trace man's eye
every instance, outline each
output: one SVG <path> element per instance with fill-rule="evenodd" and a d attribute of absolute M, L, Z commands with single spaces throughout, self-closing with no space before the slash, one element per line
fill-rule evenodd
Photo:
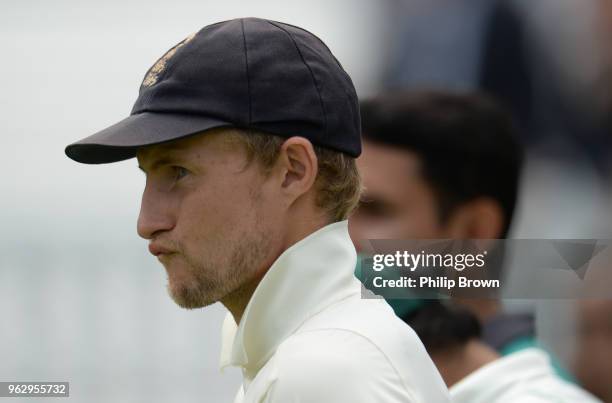
<path fill-rule="evenodd" d="M 175 180 L 177 180 L 181 179 L 190 173 L 189 172 L 187 169 L 179 166 L 174 166 L 173 168 L 175 173 Z"/>

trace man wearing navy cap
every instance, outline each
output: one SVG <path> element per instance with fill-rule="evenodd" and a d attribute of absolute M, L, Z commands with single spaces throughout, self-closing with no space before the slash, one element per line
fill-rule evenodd
<path fill-rule="evenodd" d="M 159 59 L 146 74 L 131 115 L 115 125 L 66 147 L 67 156 L 82 163 L 108 163 L 136 157 L 147 178 L 138 223 L 138 234 L 150 241 L 149 249 L 167 269 L 169 293 L 178 305 L 192 310 L 220 301 L 230 310 L 223 326 L 221 366 L 241 366 L 244 379 L 234 402 L 448 402 L 446 387 L 418 338 L 384 301 L 361 299 L 361 284 L 353 275 L 357 255 L 348 234 L 346 218 L 358 201 L 361 183 L 354 160 L 361 152 L 359 107 L 351 79 L 325 45 L 311 33 L 289 24 L 247 17 L 210 25 L 180 42 Z"/>

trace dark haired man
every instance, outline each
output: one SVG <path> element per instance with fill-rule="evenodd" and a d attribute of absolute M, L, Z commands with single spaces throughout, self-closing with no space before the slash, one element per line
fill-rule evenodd
<path fill-rule="evenodd" d="M 492 99 L 482 94 L 461 94 L 433 92 L 387 94 L 361 102 L 362 127 L 364 140 L 363 153 L 357 162 L 365 187 L 358 209 L 350 219 L 350 231 L 358 250 L 362 249 L 361 241 L 371 239 L 497 239 L 506 237 L 510 228 L 516 204 L 523 153 L 511 116 Z M 527 313 L 504 314 L 498 299 L 466 299 L 460 300 L 483 324 L 483 340 L 494 349 L 503 355 L 536 345 L 533 314 Z M 390 300 L 397 313 L 401 315 L 405 306 L 411 308 L 410 300 Z M 494 278 L 500 278 L 501 264 L 487 267 L 499 271 L 490 275 Z M 569 375 L 554 362 L 561 376 Z"/>
<path fill-rule="evenodd" d="M 388 237 L 407 238 L 503 238 L 508 232 L 516 203 L 522 154 L 522 150 L 516 139 L 510 117 L 491 100 L 481 95 L 458 95 L 438 93 L 407 94 L 403 93 L 366 100 L 361 103 L 362 127 L 364 142 L 364 152 L 357 162 L 366 187 L 359 208 L 351 221 L 351 228 L 357 236 L 380 232 Z"/>
<path fill-rule="evenodd" d="M 381 238 L 396 239 L 471 239 L 503 238 L 508 233 L 516 203 L 523 150 L 517 141 L 511 117 L 491 99 L 479 94 L 456 94 L 433 92 L 417 93 L 398 93 L 362 101 L 361 108 L 364 148 L 358 164 L 365 188 L 358 208 L 350 221 L 351 236 L 360 250 L 360 240 Z M 499 303 L 495 300 L 473 302 L 473 310 L 481 320 L 486 321 L 499 311 Z"/>

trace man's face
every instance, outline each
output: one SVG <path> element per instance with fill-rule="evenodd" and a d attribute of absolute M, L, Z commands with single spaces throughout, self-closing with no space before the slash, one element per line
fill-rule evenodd
<path fill-rule="evenodd" d="M 169 293 L 178 305 L 187 308 L 196 308 L 205 306 L 240 292 L 260 277 L 263 269 L 273 262 L 274 239 L 278 233 L 279 224 L 272 213 L 277 209 L 272 187 L 262 173 L 256 161 L 248 165 L 244 150 L 235 141 L 231 142 L 223 132 L 231 129 L 218 129 L 184 139 L 140 149 L 137 156 L 139 165 L 146 173 L 146 181 L 138 223 L 138 234 L 151 242 L 149 248 L 167 270 Z"/>
<path fill-rule="evenodd" d="M 363 250 L 359 240 L 378 239 L 445 238 L 445 230 L 439 219 L 436 200 L 433 191 L 420 174 L 420 160 L 415 153 L 405 150 L 370 142 L 364 141 L 362 154 L 356 161 L 365 189 L 359 207 L 351 217 L 349 228 L 358 250 Z"/>

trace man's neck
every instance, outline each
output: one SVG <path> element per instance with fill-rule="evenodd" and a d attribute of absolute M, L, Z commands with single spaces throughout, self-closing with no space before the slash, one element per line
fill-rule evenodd
<path fill-rule="evenodd" d="M 318 230 L 329 224 L 326 217 L 322 216 L 314 216 L 309 220 L 298 222 L 297 219 L 294 223 L 295 227 L 294 231 L 285 235 L 284 239 L 275 250 L 267 259 L 262 266 L 262 269 L 257 271 L 258 275 L 251 281 L 241 286 L 225 297 L 220 301 L 231 313 L 236 323 L 239 324 L 241 319 L 252 296 L 260 282 L 270 268 L 282 253 L 290 247 L 308 236 Z"/>
<path fill-rule="evenodd" d="M 236 324 L 239 324 L 248 303 L 259 283 L 263 277 L 263 275 L 258 277 L 254 280 L 240 287 L 230 294 L 221 300 L 221 302 L 230 312 L 234 318 Z M 267 270 L 263 273 L 267 272 Z"/>

